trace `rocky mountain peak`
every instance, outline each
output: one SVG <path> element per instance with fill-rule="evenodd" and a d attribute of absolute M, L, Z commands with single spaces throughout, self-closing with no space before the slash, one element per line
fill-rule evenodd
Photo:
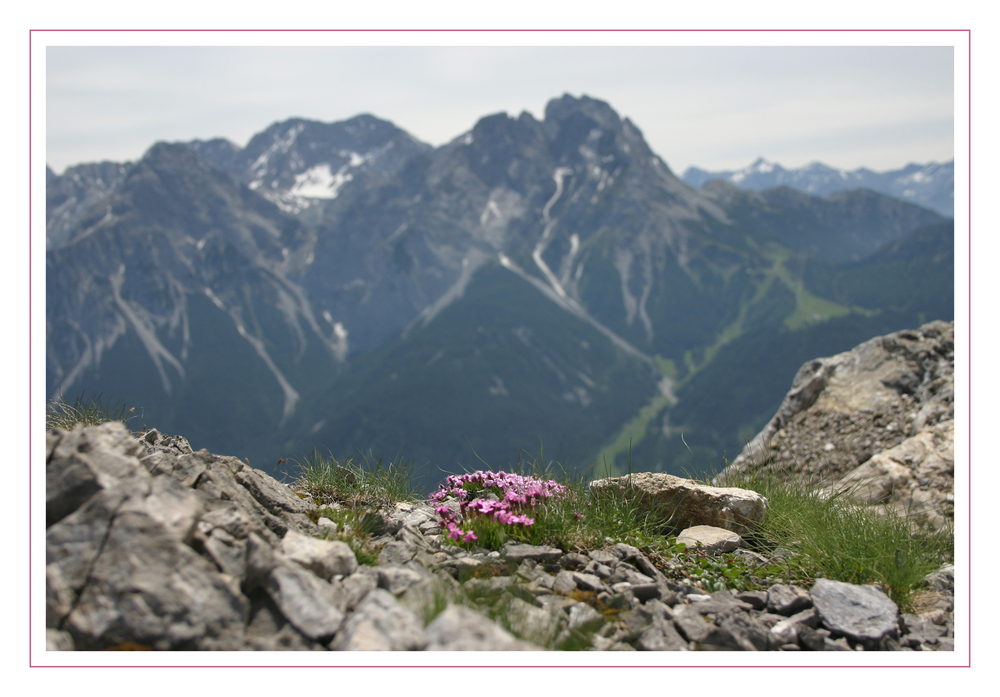
<path fill-rule="evenodd" d="M 594 123 L 597 127 L 614 130 L 621 130 L 622 122 L 616 111 L 606 102 L 583 95 L 577 98 L 567 93 L 561 97 L 550 100 L 545 109 L 545 122 L 556 122 L 560 124 L 572 121 L 581 122 L 585 119 Z"/>
<path fill-rule="evenodd" d="M 230 171 L 235 159 L 242 150 L 239 146 L 224 138 L 216 138 L 205 141 L 196 139 L 185 144 L 193 149 L 206 159 L 221 169 Z"/>
<path fill-rule="evenodd" d="M 499 137 L 513 138 L 521 134 L 530 135 L 537 137 L 539 123 L 529 112 L 524 112 L 517 118 L 511 117 L 507 112 L 501 112 L 485 116 L 478 120 L 470 133 L 460 139 L 464 144 L 471 144 L 480 139 L 493 139 Z"/>
<path fill-rule="evenodd" d="M 251 139 L 247 146 L 232 163 L 232 170 L 252 188 L 273 199 L 280 193 L 288 192 L 291 196 L 323 199 L 336 198 L 342 186 L 353 180 L 357 168 L 370 163 L 393 149 L 403 150 L 405 156 L 430 148 L 391 123 L 368 114 L 362 114 L 342 122 L 328 123 L 295 118 L 276 123 Z M 284 200 L 286 210 L 297 207 Z"/>
<path fill-rule="evenodd" d="M 545 124 L 552 154 L 563 163 L 572 164 L 584 160 L 599 158 L 601 162 L 620 164 L 631 149 L 623 143 L 623 131 L 621 119 L 606 103 L 586 97 L 578 99 L 566 95 L 553 101 L 546 107 Z"/>
<path fill-rule="evenodd" d="M 160 141 L 151 146 L 129 172 L 127 176 L 132 177 L 138 172 L 145 168 L 150 168 L 160 170 L 172 170 L 176 168 L 192 169 L 198 173 L 214 172 L 216 168 L 212 166 L 210 161 L 185 143 L 172 143 Z"/>
<path fill-rule="evenodd" d="M 547 159 L 547 147 L 542 124 L 526 113 L 515 119 L 504 112 L 484 117 L 478 121 L 472 130 L 452 143 L 450 147 L 461 153 L 470 171 L 490 188 L 501 187 L 513 190 L 525 189 L 526 168 L 531 167 L 530 179 L 545 176 L 542 171 L 534 170 Z"/>
<path fill-rule="evenodd" d="M 162 229 L 174 228 L 177 234 L 198 238 L 227 229 L 226 220 L 233 220 L 233 210 L 249 202 L 235 177 L 217 167 L 184 144 L 159 142 L 153 145 L 135 165 L 129 169 L 121 186 L 122 204 L 128 216 L 139 216 L 149 224 Z"/>
<path fill-rule="evenodd" d="M 682 179 L 691 186 L 701 187 L 714 180 L 725 179 L 745 189 L 759 191 L 784 185 L 815 196 L 823 196 L 840 191 L 864 188 L 926 207 L 946 216 L 953 216 L 954 162 L 919 164 L 912 163 L 901 169 L 879 173 L 864 167 L 849 171 L 834 168 L 820 162 L 812 162 L 802 167 L 790 170 L 760 157 L 743 169 L 711 172 L 694 167 L 687 168 Z"/>

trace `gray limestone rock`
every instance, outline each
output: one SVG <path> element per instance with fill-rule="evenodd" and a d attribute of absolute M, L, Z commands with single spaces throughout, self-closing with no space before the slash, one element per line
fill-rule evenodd
<path fill-rule="evenodd" d="M 201 537 L 202 543 L 209 557 L 219 568 L 223 572 L 235 578 L 243 578 L 246 573 L 246 563 L 247 547 L 246 540 L 237 538 L 222 528 L 209 528 L 208 534 Z"/>
<path fill-rule="evenodd" d="M 356 650 L 369 651 L 418 650 L 424 646 L 425 642 L 420 622 L 412 613 L 402 607 L 388 591 L 377 587 L 367 594 L 365 598 L 341 627 L 330 646 L 331 650 L 348 651 Z"/>
<path fill-rule="evenodd" d="M 561 567 L 570 570 L 578 570 L 586 567 L 591 561 L 588 556 L 574 552 L 569 552 L 558 557 L 558 562 Z"/>
<path fill-rule="evenodd" d="M 251 601 L 251 617 L 245 631 L 245 635 L 248 648 L 260 651 L 317 650 L 326 650 L 323 645 L 308 638 L 290 624 L 267 593 L 253 597 Z"/>
<path fill-rule="evenodd" d="M 474 578 L 470 579 L 463 584 L 463 587 L 470 597 L 487 602 L 494 602 L 499 599 L 504 592 L 514 585 L 515 579 L 510 576 L 496 576 L 491 578 Z"/>
<path fill-rule="evenodd" d="M 357 569 L 358 564 L 353 550 L 344 542 L 323 540 L 301 534 L 294 530 L 289 530 L 281 541 L 280 550 L 290 560 L 311 571 L 324 580 L 330 580 L 336 575 L 349 575 Z"/>
<path fill-rule="evenodd" d="M 818 626 L 819 618 L 814 608 L 810 608 L 779 621 L 770 627 L 771 641 L 777 646 L 797 643 L 800 626 L 804 626 L 813 629 Z"/>
<path fill-rule="evenodd" d="M 378 587 L 387 591 L 395 596 L 400 595 L 410 588 L 424 579 L 425 575 L 411 568 L 395 564 L 381 564 L 375 570 L 378 580 Z"/>
<path fill-rule="evenodd" d="M 183 455 L 192 453 L 193 451 L 187 439 L 182 436 L 169 436 L 160 433 L 157 429 L 153 428 L 140 435 L 138 439 L 140 444 L 144 446 L 149 454 L 156 452 L 166 452 L 178 455 Z"/>
<path fill-rule="evenodd" d="M 941 638 L 948 638 L 949 628 L 943 625 L 938 625 L 926 618 L 907 613 L 903 613 L 900 619 L 900 625 L 904 635 L 900 642 L 902 646 L 918 650 L 931 650 L 939 644 Z"/>
<path fill-rule="evenodd" d="M 612 554 L 621 561 L 630 561 L 635 558 L 643 556 L 641 551 L 636 547 L 623 543 L 616 543 L 610 553 Z"/>
<path fill-rule="evenodd" d="M 871 586 L 861 586 L 825 579 L 817 579 L 810 592 L 816 611 L 824 626 L 836 633 L 870 646 L 887 637 L 894 638 L 898 635 L 899 610 L 895 603 L 883 592 Z"/>
<path fill-rule="evenodd" d="M 571 606 L 569 616 L 561 609 L 553 606 L 541 607 L 517 597 L 511 597 L 502 605 L 504 626 L 517 637 L 539 646 L 547 646 L 554 643 L 561 630 L 568 626 L 573 627 L 574 616 L 572 612 L 576 605 Z"/>
<path fill-rule="evenodd" d="M 689 651 L 689 644 L 676 629 L 673 623 L 661 617 L 656 617 L 650 626 L 641 633 L 635 643 L 635 648 L 642 651 Z"/>
<path fill-rule="evenodd" d="M 658 582 L 664 581 L 665 577 L 645 555 L 640 554 L 631 561 L 640 572 Z"/>
<path fill-rule="evenodd" d="M 416 546 L 409 542 L 397 540 L 391 540 L 385 544 L 379 554 L 379 562 L 398 565 L 406 565 L 416 557 L 418 550 Z"/>
<path fill-rule="evenodd" d="M 605 565 L 592 561 L 583 569 L 583 573 L 593 574 L 602 580 L 606 580 L 612 576 L 612 568 Z"/>
<path fill-rule="evenodd" d="M 676 538 L 676 543 L 682 543 L 689 547 L 698 549 L 709 555 L 717 555 L 732 551 L 741 546 L 742 538 L 734 532 L 721 528 L 704 525 L 700 525 L 684 529 Z"/>
<path fill-rule="evenodd" d="M 454 578 L 460 582 L 464 582 L 470 579 L 476 571 L 483 563 L 481 560 L 469 557 L 461 557 L 449 560 L 442 565 Z"/>
<path fill-rule="evenodd" d="M 509 561 L 519 562 L 525 559 L 532 559 L 538 561 L 545 561 L 556 560 L 563 556 L 563 552 L 556 548 L 548 546 L 536 546 L 524 544 L 517 544 L 509 543 L 503 547 L 502 556 Z"/>
<path fill-rule="evenodd" d="M 73 637 L 77 649 L 97 649 L 132 642 L 160 649 L 214 649 L 237 650 L 241 645 L 249 607 L 235 580 L 218 573 L 214 566 L 171 535 L 162 523 L 141 512 L 129 511 L 115 516 L 99 554 L 94 560 L 77 602 L 63 624 Z"/>
<path fill-rule="evenodd" d="M 110 423 L 67 431 L 56 429 L 46 435 L 46 524 L 48 528 L 81 507 L 98 492 L 113 489 L 119 482 L 133 480 L 143 474 L 138 458 L 145 452 L 122 424 Z"/>
<path fill-rule="evenodd" d="M 97 427 L 79 428 L 68 434 L 56 433 L 48 464 L 57 481 L 70 481 L 58 475 L 60 469 L 79 472 L 84 465 L 93 476 L 76 478 L 81 490 L 90 496 L 59 496 L 63 513 L 69 508 L 64 503 L 75 498 L 79 504 L 47 529 L 48 625 L 69 631 L 76 649 L 94 649 L 132 642 L 162 649 L 191 648 L 240 648 L 248 605 L 234 577 L 219 573 L 218 568 L 190 548 L 197 522 L 205 511 L 205 500 L 172 479 L 151 476 L 138 462 L 144 450 L 120 423 L 107 423 Z"/>
<path fill-rule="evenodd" d="M 508 632 L 486 618 L 463 606 L 450 605 L 427 626 L 424 632 L 423 649 L 429 651 L 520 651 L 541 650 L 536 646 L 517 639 Z"/>
<path fill-rule="evenodd" d="M 304 635 L 318 641 L 331 637 L 339 628 L 344 620 L 344 614 L 338 609 L 339 601 L 335 587 L 299 566 L 283 559 L 271 571 L 268 578 L 267 589 L 273 601 L 290 623 Z"/>
<path fill-rule="evenodd" d="M 770 587 L 767 592 L 767 610 L 771 613 L 788 616 L 792 615 L 811 606 L 812 602 L 809 594 L 805 589 L 795 586 L 778 584 Z"/>
<path fill-rule="evenodd" d="M 587 604 L 582 602 L 576 604 L 569 608 L 568 619 L 569 628 L 580 631 L 594 631 L 604 624 L 604 619 L 594 608 Z"/>
<path fill-rule="evenodd" d="M 662 473 L 641 472 L 622 477 L 591 481 L 590 488 L 592 495 L 610 494 L 626 496 L 636 505 L 661 519 L 666 523 L 678 529 L 701 525 L 719 527 L 739 533 L 751 532 L 763 520 L 767 510 L 767 500 L 757 492 L 731 487 L 715 487 L 700 484 L 694 481 Z"/>
<path fill-rule="evenodd" d="M 72 651 L 74 647 L 73 639 L 68 632 L 51 629 L 46 629 L 46 651 Z"/>
<path fill-rule="evenodd" d="M 403 525 L 419 530 L 424 533 L 433 532 L 438 526 L 438 520 L 434 512 L 433 507 L 426 503 L 400 502 L 395 505 L 389 517 Z"/>
<path fill-rule="evenodd" d="M 570 573 L 577 587 L 586 591 L 599 591 L 608 589 L 604 582 L 596 575 L 574 571 Z"/>
<path fill-rule="evenodd" d="M 749 605 L 755 610 L 761 610 L 765 608 L 767 603 L 767 593 L 764 591 L 741 591 L 735 595 L 736 599 Z"/>
<path fill-rule="evenodd" d="M 378 587 L 379 581 L 377 571 L 372 567 L 361 567 L 359 571 L 339 581 L 333 583 L 340 588 L 338 609 L 345 613 L 353 611 L 369 593 Z"/>
<path fill-rule="evenodd" d="M 707 618 L 697 611 L 694 606 L 684 605 L 676 609 L 673 620 L 676 627 L 687 640 L 694 642 L 703 642 L 715 631 L 715 627 L 711 620 Z"/>
<path fill-rule="evenodd" d="M 58 627 L 72 609 L 76 601 L 77 595 L 64 577 L 60 566 L 56 564 L 47 564 L 46 569 L 46 627 L 51 628 Z"/>
<path fill-rule="evenodd" d="M 577 586 L 576 580 L 572 572 L 562 570 L 556 576 L 553 586 L 553 590 L 558 593 L 564 594 L 568 594 L 576 590 Z"/>
<path fill-rule="evenodd" d="M 627 591 L 641 602 L 645 602 L 651 599 L 658 598 L 662 598 L 664 594 L 660 585 L 655 583 L 641 583 L 639 584 L 629 584 Z"/>
<path fill-rule="evenodd" d="M 66 586 L 76 594 L 86 583 L 93 565 L 101 551 L 110 531 L 111 524 L 119 508 L 131 492 L 141 495 L 148 490 L 145 483 L 132 485 L 130 492 L 121 487 L 99 491 L 73 512 L 48 528 L 46 532 L 46 565 L 54 565 Z"/>
<path fill-rule="evenodd" d="M 894 447 L 875 454 L 869 459 L 845 475 L 826 491 L 848 491 L 856 498 L 869 505 L 887 506 L 911 520 L 915 526 L 926 525 L 939 529 L 949 525 L 954 516 L 954 419 L 924 427 Z"/>
<path fill-rule="evenodd" d="M 747 611 L 751 609 L 751 606 L 737 599 L 730 593 L 726 591 L 719 591 L 707 596 L 702 596 L 703 599 L 695 600 L 695 596 L 689 595 L 688 599 L 691 603 L 690 607 L 702 615 L 728 615 L 736 612 Z"/>
<path fill-rule="evenodd" d="M 925 578 L 927 585 L 937 590 L 944 591 L 953 592 L 955 581 L 955 569 L 953 564 L 948 564 L 937 571 L 930 574 Z"/>
<path fill-rule="evenodd" d="M 696 650 L 754 650 L 751 643 L 747 640 L 743 642 L 727 628 L 719 626 L 695 613 L 691 613 L 685 610 L 675 615 L 674 624 L 687 639 L 692 642 L 693 646 Z"/>
<path fill-rule="evenodd" d="M 769 649 L 769 642 L 768 631 L 746 613 L 739 612 L 727 615 L 718 623 L 719 629 L 729 634 L 741 650 L 748 651 L 763 651 Z"/>
<path fill-rule="evenodd" d="M 587 553 L 587 555 L 590 559 L 596 562 L 612 567 L 616 565 L 619 559 L 611 552 L 603 550 L 592 550 Z"/>
<path fill-rule="evenodd" d="M 618 583 L 625 582 L 634 586 L 643 585 L 650 583 L 656 583 L 655 579 L 637 571 L 631 564 L 619 564 L 611 575 L 607 580 L 608 583 Z"/>
<path fill-rule="evenodd" d="M 861 501 L 912 515 L 913 524 L 948 529 L 954 518 L 954 323 L 935 321 L 914 330 L 906 330 L 871 339 L 846 352 L 830 357 L 809 361 L 801 367 L 776 415 L 715 481 L 723 485 L 733 473 L 766 466 L 769 476 L 791 481 L 800 486 L 825 486 L 828 492 L 847 491 Z"/>

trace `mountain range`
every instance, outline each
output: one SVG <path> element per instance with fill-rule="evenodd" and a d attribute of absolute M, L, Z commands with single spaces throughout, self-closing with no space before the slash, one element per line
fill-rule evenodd
<path fill-rule="evenodd" d="M 820 196 L 853 189 L 864 188 L 928 208 L 948 217 L 954 216 L 954 160 L 943 163 L 909 164 L 901 169 L 878 173 L 866 168 L 851 170 L 836 169 L 818 162 L 790 170 L 760 157 L 742 170 L 709 171 L 690 166 L 682 176 L 683 181 L 698 189 L 713 179 L 722 179 L 746 189 L 759 191 L 780 186 L 786 186 L 807 193 Z"/>
<path fill-rule="evenodd" d="M 696 189 L 678 178 L 645 141 L 638 127 L 598 99 L 565 95 L 549 102 L 541 121 L 528 113 L 486 115 L 469 131 L 436 149 L 370 114 L 331 124 L 293 118 L 270 126 L 241 148 L 225 139 L 155 144 L 135 163 L 85 164 L 47 175 L 47 388 L 50 396 L 101 393 L 140 407 L 143 419 L 164 432 L 184 434 L 196 448 L 236 454 L 269 471 L 281 457 L 294 463 L 315 447 L 340 457 L 360 453 L 409 458 L 428 487 L 461 469 L 514 467 L 526 453 L 579 471 L 590 465 L 674 472 L 721 467 L 771 417 L 802 361 L 851 348 L 862 340 L 935 319 L 953 319 L 953 223 L 935 211 L 864 189 L 814 196 L 786 186 L 753 192 L 718 179 Z"/>

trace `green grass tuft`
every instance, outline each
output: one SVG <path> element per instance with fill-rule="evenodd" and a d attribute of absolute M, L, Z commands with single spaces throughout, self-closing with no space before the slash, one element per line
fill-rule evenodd
<path fill-rule="evenodd" d="M 831 494 L 820 494 L 821 488 L 804 486 L 793 480 L 776 477 L 765 468 L 750 467 L 740 473 L 726 474 L 725 485 L 754 490 L 769 500 L 768 514 L 757 532 L 757 543 L 790 550 L 790 572 L 805 584 L 819 577 L 856 584 L 879 583 L 901 608 L 909 607 L 925 576 L 953 559 L 954 534 L 952 529 L 932 530 L 915 526 L 913 519 L 889 507 L 868 506 L 853 498 L 850 489 Z"/>
<path fill-rule="evenodd" d="M 401 455 L 386 464 L 383 457 L 361 454 L 359 461 L 351 457 L 339 463 L 332 455 L 325 456 L 314 447 L 312 452 L 300 461 L 295 461 L 299 471 L 292 487 L 308 491 L 316 499 L 317 503 L 344 502 L 356 507 L 382 508 L 404 501 L 414 501 L 421 497 L 414 478 L 412 461 L 404 461 Z"/>
<path fill-rule="evenodd" d="M 769 500 L 769 512 L 759 529 L 744 538 L 744 547 L 769 559 L 766 565 L 756 565 L 731 554 L 712 557 L 674 542 L 679 530 L 664 523 L 664 516 L 638 507 L 625 491 L 589 491 L 596 466 L 580 472 L 545 457 L 544 448 L 537 457 L 523 450 L 513 473 L 557 482 L 567 488 L 567 492 L 521 512 L 535 519 L 534 525 L 503 525 L 489 517 L 473 515 L 459 524 L 477 534 L 475 542 L 443 541 L 472 550 L 498 550 L 508 542 L 555 546 L 567 552 L 609 548 L 620 541 L 640 548 L 671 579 L 711 592 L 724 589 L 754 590 L 779 582 L 809 586 L 818 577 L 858 584 L 880 583 L 897 604 L 906 611 L 925 577 L 953 558 L 953 532 L 916 529 L 908 516 L 863 505 L 846 492 L 820 496 L 818 489 L 780 478 L 761 467 L 726 474 L 725 485 L 758 491 Z M 410 466 L 399 458 L 388 464 L 369 456 L 359 463 L 351 459 L 340 463 L 315 451 L 300 464 L 300 478 L 294 485 L 311 493 L 320 505 L 338 501 L 355 509 L 384 507 L 401 500 L 416 500 L 421 489 L 412 483 Z M 606 463 L 604 476 L 614 476 Z"/>
<path fill-rule="evenodd" d="M 140 415 L 135 414 L 135 408 L 119 402 L 104 402 L 102 394 L 92 394 L 86 397 L 82 394 L 70 405 L 61 394 L 51 400 L 46 409 L 46 430 L 51 431 L 56 428 L 71 430 L 77 425 L 92 426 L 111 421 L 119 421 L 127 425 Z"/>

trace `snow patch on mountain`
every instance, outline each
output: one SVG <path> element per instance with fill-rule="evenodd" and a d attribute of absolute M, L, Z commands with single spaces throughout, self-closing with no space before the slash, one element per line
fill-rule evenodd
<path fill-rule="evenodd" d="M 334 341 L 330 344 L 335 356 L 340 362 L 344 362 L 348 355 L 349 350 L 348 339 L 348 332 L 344 325 L 340 322 L 333 323 L 333 331 Z"/>
<path fill-rule="evenodd" d="M 332 199 L 336 198 L 342 186 L 354 178 L 348 171 L 351 165 L 346 164 L 333 173 L 329 164 L 325 163 L 313 167 L 300 174 L 295 175 L 295 182 L 289 192 L 294 197 Z"/>
<path fill-rule="evenodd" d="M 255 175 L 255 179 L 249 185 L 250 188 L 255 190 L 263 184 L 263 178 L 267 172 L 267 168 L 270 160 L 274 155 L 287 153 L 293 145 L 297 137 L 305 128 L 305 124 L 299 123 L 287 130 L 283 137 L 276 139 L 274 143 L 263 152 L 251 166 L 250 169 Z"/>
<path fill-rule="evenodd" d="M 507 241 L 508 229 L 511 221 L 524 215 L 525 207 L 521 195 L 514 191 L 504 188 L 497 188 L 492 191 L 488 200 L 480 213 L 479 223 L 480 227 L 479 237 L 496 250 L 501 249 Z"/>

